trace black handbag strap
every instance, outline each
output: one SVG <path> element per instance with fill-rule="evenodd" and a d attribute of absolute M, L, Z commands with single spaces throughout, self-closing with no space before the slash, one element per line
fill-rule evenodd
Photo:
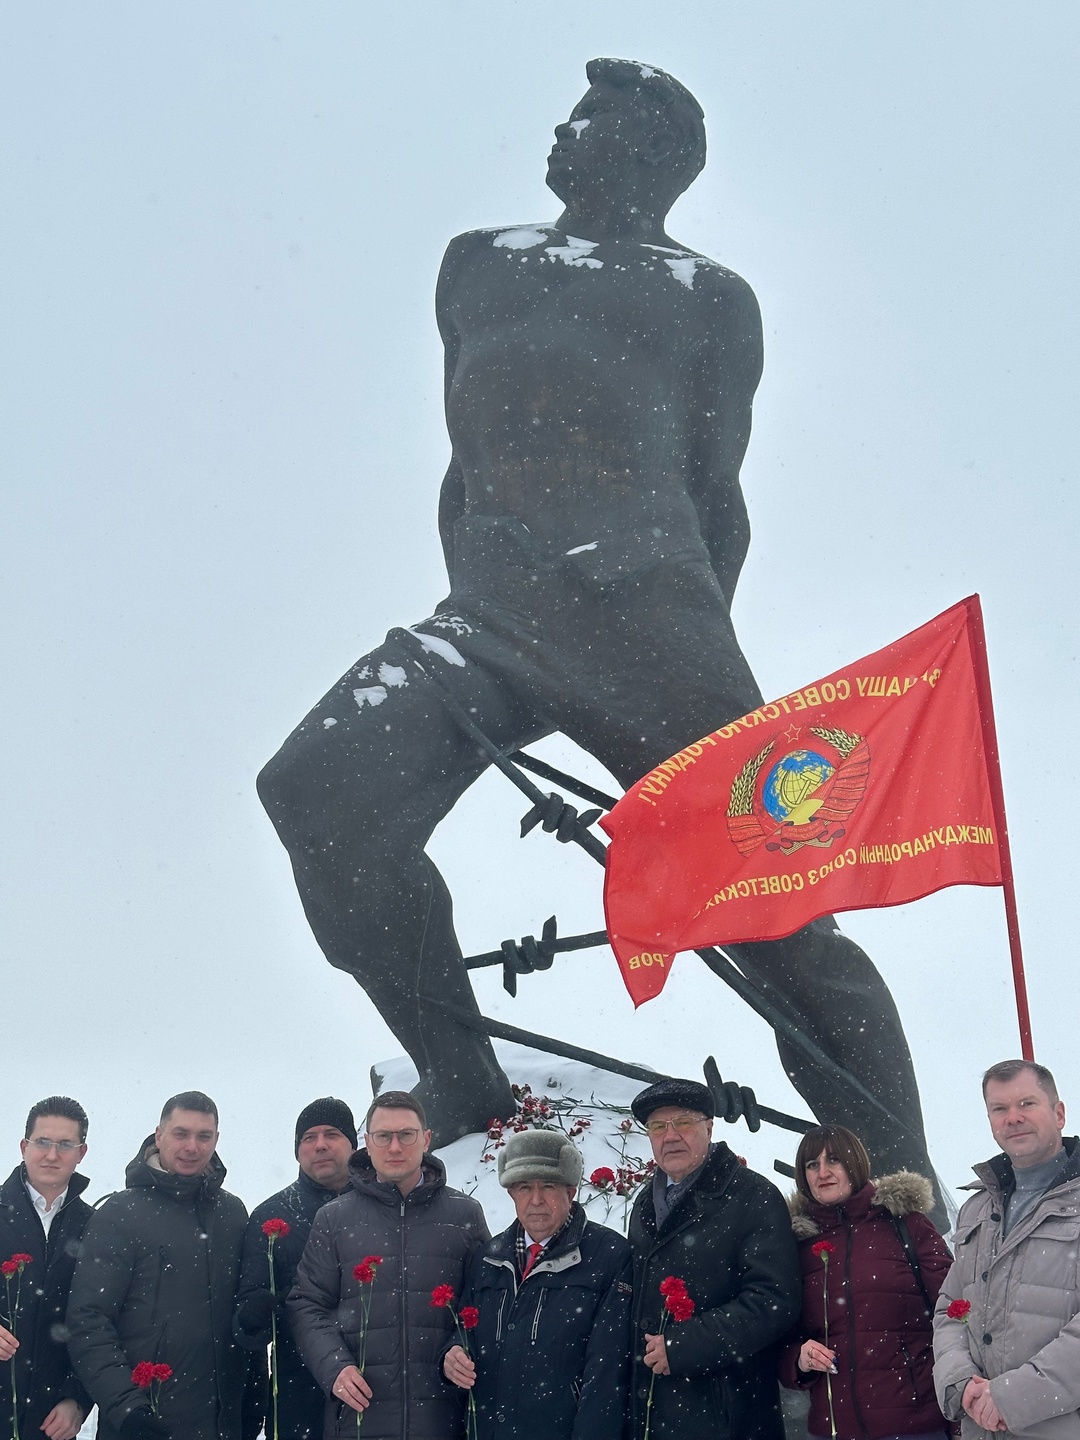
<path fill-rule="evenodd" d="M 924 1280 L 919 1262 L 905 1217 L 890 1214 L 890 1218 L 923 1299 L 927 1316 L 932 1317 L 934 1309 Z"/>

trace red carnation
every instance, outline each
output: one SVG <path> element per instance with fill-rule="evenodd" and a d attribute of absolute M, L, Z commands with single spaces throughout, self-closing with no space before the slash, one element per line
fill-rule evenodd
<path fill-rule="evenodd" d="M 960 1320 L 966 1323 L 972 1307 L 970 1301 L 963 1299 L 958 1299 L 951 1302 L 947 1308 L 946 1313 L 948 1318 Z"/>
<path fill-rule="evenodd" d="M 29 1254 L 21 1252 L 13 1254 L 11 1258 L 14 1263 L 21 1269 L 33 1261 L 33 1257 Z"/>
<path fill-rule="evenodd" d="M 376 1275 L 376 1267 L 383 1262 L 381 1257 L 369 1255 L 361 1262 L 356 1265 L 353 1274 L 355 1279 L 362 1284 L 370 1284 L 374 1282 Z"/>
<path fill-rule="evenodd" d="M 141 1389 L 150 1389 L 156 1378 L 155 1372 L 156 1366 L 151 1361 L 141 1361 L 131 1371 L 131 1379 L 135 1386 Z"/>
<path fill-rule="evenodd" d="M 687 1287 L 685 1281 L 679 1278 L 672 1276 L 667 1276 L 660 1284 L 659 1289 L 661 1294 L 665 1296 L 674 1296 L 687 1294 Z"/>
<path fill-rule="evenodd" d="M 686 1321 L 693 1315 L 695 1308 L 695 1302 L 685 1293 L 669 1293 L 665 1299 L 665 1307 L 671 1314 L 675 1321 Z"/>
<path fill-rule="evenodd" d="M 431 1293 L 431 1306 L 435 1308 L 441 1308 L 452 1306 L 455 1297 L 453 1287 L 448 1284 L 442 1284 L 435 1287 Z"/>
<path fill-rule="evenodd" d="M 262 1226 L 262 1233 L 270 1239 L 274 1239 L 287 1235 L 291 1228 L 283 1218 L 272 1218 L 265 1221 Z"/>
<path fill-rule="evenodd" d="M 174 1372 L 171 1366 L 166 1363 L 156 1363 L 152 1365 L 153 1377 L 156 1381 L 163 1382 L 172 1378 Z"/>
<path fill-rule="evenodd" d="M 826 1240 L 821 1240 L 812 1244 L 811 1253 L 822 1260 L 826 1265 L 828 1262 L 828 1257 L 836 1253 L 836 1246 L 832 1243 Z"/>
<path fill-rule="evenodd" d="M 589 1177 L 589 1183 L 597 1188 L 606 1185 L 613 1185 L 615 1181 L 615 1175 L 612 1169 L 608 1167 L 598 1167 Z"/>
<path fill-rule="evenodd" d="M 0 1274 L 6 1277 L 15 1274 L 19 1268 L 18 1264 L 13 1258 L 0 1263 Z"/>
<path fill-rule="evenodd" d="M 479 1322 L 479 1311 L 476 1307 L 470 1306 L 465 1306 L 460 1309 L 459 1315 L 459 1319 L 461 1326 L 464 1330 L 471 1330 L 476 1328 Z"/>

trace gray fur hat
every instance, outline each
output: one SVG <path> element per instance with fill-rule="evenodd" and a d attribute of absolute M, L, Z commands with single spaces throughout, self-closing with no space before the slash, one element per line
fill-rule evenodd
<path fill-rule="evenodd" d="M 573 1142 L 560 1131 L 529 1128 L 511 1135 L 498 1157 L 498 1179 L 505 1189 L 520 1181 L 548 1181 L 576 1188 L 581 1180 L 583 1172 L 583 1160 Z"/>

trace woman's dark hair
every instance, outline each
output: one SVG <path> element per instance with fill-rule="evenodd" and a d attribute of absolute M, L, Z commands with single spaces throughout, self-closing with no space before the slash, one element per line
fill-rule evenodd
<path fill-rule="evenodd" d="M 812 1201 L 813 1197 L 806 1176 L 806 1168 L 809 1162 L 817 1159 L 824 1150 L 845 1168 L 855 1193 L 861 1190 L 870 1180 L 870 1159 L 861 1141 L 851 1130 L 839 1125 L 815 1126 L 807 1131 L 800 1142 L 795 1161 L 795 1182 L 798 1192 Z"/>

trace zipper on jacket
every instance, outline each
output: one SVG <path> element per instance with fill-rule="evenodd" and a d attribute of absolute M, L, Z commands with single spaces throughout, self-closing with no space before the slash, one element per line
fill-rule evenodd
<path fill-rule="evenodd" d="M 544 1299 L 545 1289 L 541 1287 L 531 1331 L 531 1341 L 535 1344 Z"/>
<path fill-rule="evenodd" d="M 848 1362 L 851 1379 L 851 1397 L 854 1414 L 864 1440 L 869 1440 L 868 1431 L 859 1405 L 857 1393 L 857 1360 L 854 1307 L 850 1282 L 850 1268 L 853 1239 L 853 1228 L 850 1220 L 845 1213 L 846 1243 L 843 1287 L 847 1312 L 848 1328 L 849 1358 Z"/>
<path fill-rule="evenodd" d="M 402 1338 L 402 1440 L 408 1440 L 409 1390 L 409 1333 L 407 1307 L 408 1297 L 406 1270 L 406 1197 L 402 1196 L 400 1203 L 399 1219 L 401 1264 L 400 1269 L 401 1301 L 401 1313 L 400 1318 Z"/>
<path fill-rule="evenodd" d="M 496 1332 L 496 1342 L 497 1346 L 501 1342 L 503 1319 L 505 1304 L 508 1292 L 504 1289 L 501 1296 L 497 1317 Z"/>
<path fill-rule="evenodd" d="M 167 1263 L 166 1257 L 167 1253 L 165 1247 L 158 1246 L 158 1263 L 156 1271 L 155 1282 L 150 1322 L 152 1327 L 156 1327 L 158 1323 L 159 1302 L 160 1302 L 164 1271 Z"/>

